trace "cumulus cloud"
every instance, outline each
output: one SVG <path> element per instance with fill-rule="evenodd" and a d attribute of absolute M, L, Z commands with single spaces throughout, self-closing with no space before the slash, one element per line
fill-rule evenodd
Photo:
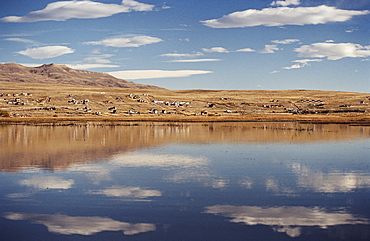
<path fill-rule="evenodd" d="M 222 47 L 213 47 L 209 49 L 205 48 L 202 48 L 203 51 L 209 53 L 228 53 L 230 52 L 226 49 Z"/>
<path fill-rule="evenodd" d="M 274 6 L 283 6 L 283 7 L 291 5 L 300 5 L 300 0 L 286 0 L 284 1 L 274 1 L 269 5 Z"/>
<path fill-rule="evenodd" d="M 105 195 L 109 197 L 127 197 L 140 198 L 157 197 L 162 195 L 162 192 L 155 190 L 143 189 L 139 187 L 124 187 L 115 186 L 96 192 L 93 193 L 96 194 L 100 194 Z"/>
<path fill-rule="evenodd" d="M 22 213 L 5 213 L 4 218 L 11 220 L 24 220 L 29 221 L 33 223 L 45 225 L 48 229 L 49 232 L 54 233 L 66 235 L 93 235 L 100 232 L 109 231 L 122 231 L 126 235 L 132 235 L 156 230 L 156 225 L 149 223 L 136 223 L 136 224 L 118 221 L 109 218 L 95 217 L 87 217 L 77 216 L 75 217 L 64 215 L 34 214 Z"/>
<path fill-rule="evenodd" d="M 1 19 L 0 20 L 6 22 L 27 22 L 50 21 L 63 21 L 74 18 L 81 19 L 86 19 L 108 17 L 120 13 L 136 11 L 153 11 L 154 5 L 145 4 L 132 0 L 123 0 L 121 4 L 108 4 L 90 1 L 88 0 L 84 0 L 82 1 L 60 1 L 51 3 L 47 5 L 44 9 L 36 11 L 31 12 L 26 15 L 21 17 L 17 16 L 8 16 Z"/>
<path fill-rule="evenodd" d="M 255 50 L 250 48 L 242 48 L 244 49 L 239 49 L 235 51 L 237 52 L 255 52 Z"/>
<path fill-rule="evenodd" d="M 68 47 L 64 46 L 44 46 L 46 47 L 41 47 L 31 48 L 21 51 L 17 52 L 17 53 L 30 57 L 34 59 L 44 59 L 57 57 L 66 54 L 70 53 L 74 53 L 74 50 Z"/>
<path fill-rule="evenodd" d="M 96 41 L 86 42 L 83 44 L 94 45 L 101 45 L 105 46 L 121 48 L 128 47 L 139 47 L 145 45 L 156 43 L 163 41 L 162 39 L 156 37 L 146 36 L 136 36 L 134 37 L 128 38 L 122 37 L 114 38 L 110 38 L 99 41 Z"/>
<path fill-rule="evenodd" d="M 293 69 L 297 69 L 302 68 L 306 66 L 310 65 L 310 62 L 320 62 L 323 60 L 321 59 L 301 59 L 303 60 L 299 60 L 291 61 L 297 64 L 294 64 L 288 67 L 283 67 L 283 69 L 287 69 L 288 70 Z"/>
<path fill-rule="evenodd" d="M 283 40 L 275 40 L 271 41 L 272 43 L 281 44 L 290 44 L 295 42 L 299 42 L 301 40 L 297 39 L 287 39 Z"/>
<path fill-rule="evenodd" d="M 126 71 L 121 71 L 109 72 L 109 74 L 117 78 L 125 79 L 128 80 L 147 79 L 168 78 L 188 77 L 194 75 L 206 74 L 213 73 L 212 71 L 200 70 L 128 70 Z"/>
<path fill-rule="evenodd" d="M 173 60 L 168 62 L 173 62 L 188 63 L 204 62 L 210 62 L 221 61 L 221 59 L 186 59 L 182 60 Z"/>
<path fill-rule="evenodd" d="M 43 177 L 35 177 L 28 179 L 27 179 L 20 181 L 20 185 L 32 187 L 39 189 L 67 189 L 71 188 L 74 183 L 75 182 L 71 179 L 67 180 L 57 177 L 51 176 L 47 176 Z"/>
<path fill-rule="evenodd" d="M 253 9 L 247 9 L 249 10 L 235 12 L 224 16 L 218 19 L 214 19 L 201 21 L 204 25 L 214 28 L 236 28 L 258 26 L 273 26 L 296 25 L 319 24 L 324 24 L 330 22 L 342 22 L 350 20 L 354 16 L 370 14 L 370 11 L 365 10 L 361 11 L 340 9 L 333 7 L 322 5 L 323 6 L 311 7 L 303 7 L 291 8 L 287 7 L 267 8 L 261 10 Z"/>
<path fill-rule="evenodd" d="M 265 45 L 265 48 L 261 50 L 257 51 L 260 53 L 276 53 L 274 52 L 280 49 L 276 47 L 278 46 L 277 45 Z"/>
<path fill-rule="evenodd" d="M 363 46 L 359 44 L 349 43 L 341 43 L 325 42 L 320 43 L 315 43 L 308 45 L 304 45 L 296 49 L 293 51 L 298 52 L 298 57 L 321 58 L 326 58 L 330 60 L 337 60 L 348 57 L 356 58 L 357 57 L 366 57 L 370 56 L 370 46 Z"/>

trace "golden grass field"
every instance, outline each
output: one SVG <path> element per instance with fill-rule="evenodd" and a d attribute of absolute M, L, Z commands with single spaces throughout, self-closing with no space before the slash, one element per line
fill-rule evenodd
<path fill-rule="evenodd" d="M 317 123 L 347 123 L 370 124 L 370 93 L 363 93 L 305 90 L 281 90 L 275 91 L 253 90 L 180 90 L 152 89 L 138 89 L 111 87 L 83 86 L 30 83 L 18 83 L 0 82 L 0 123 L 57 124 L 64 125 L 79 122 L 93 121 L 114 124 L 127 121 L 179 122 L 266 121 L 295 121 Z"/>

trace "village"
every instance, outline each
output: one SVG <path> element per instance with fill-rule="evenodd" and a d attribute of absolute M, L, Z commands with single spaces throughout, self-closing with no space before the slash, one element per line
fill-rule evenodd
<path fill-rule="evenodd" d="M 90 91 L 60 90 L 49 91 L 38 90 L 31 93 L 28 89 L 17 92 L 4 91 L 0 96 L 0 115 L 4 117 L 75 117 L 98 116 L 104 117 L 117 116 L 168 116 L 172 115 L 181 116 L 235 116 L 257 114 L 299 115 L 310 114 L 342 114 L 355 113 L 367 115 L 370 109 L 370 96 L 363 94 L 348 93 L 348 98 L 333 98 L 325 93 L 308 91 L 296 90 L 299 95 L 284 95 L 282 91 L 264 92 L 254 96 L 252 91 L 203 91 L 199 90 L 189 91 L 178 91 L 162 90 L 152 91 L 138 90 L 134 92 L 125 92 L 121 89 L 111 88 Z"/>

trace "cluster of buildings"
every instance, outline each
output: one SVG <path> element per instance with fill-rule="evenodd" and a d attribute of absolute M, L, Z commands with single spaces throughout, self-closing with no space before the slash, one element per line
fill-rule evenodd
<path fill-rule="evenodd" d="M 20 96 L 21 97 L 33 96 L 32 95 L 31 93 L 10 93 L 4 94 L 6 93 L 0 93 L 0 97 L 10 97 L 9 100 L 5 99 L 3 100 L 8 101 L 5 103 L 12 105 L 26 105 L 26 102 L 21 100 Z M 13 98 L 15 99 L 12 99 Z"/>

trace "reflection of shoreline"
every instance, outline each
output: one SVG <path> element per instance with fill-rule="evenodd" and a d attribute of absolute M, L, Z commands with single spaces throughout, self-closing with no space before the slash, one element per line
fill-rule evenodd
<path fill-rule="evenodd" d="M 192 124 L 181 123 L 163 124 L 156 123 L 154 124 L 119 126 L 67 126 L 63 127 L 43 126 L 0 126 L 0 144 L 2 148 L 0 154 L 0 170 L 7 171 L 16 171 L 21 168 L 28 167 L 41 168 L 54 170 L 67 168 L 71 164 L 102 160 L 117 154 L 172 143 L 278 143 L 332 141 L 346 141 L 370 136 L 370 128 L 357 126 L 341 125 L 315 125 L 292 123 L 214 123 Z"/>
<path fill-rule="evenodd" d="M 230 218 L 230 222 L 237 223 L 243 223 L 250 226 L 257 225 L 264 225 L 271 226 L 275 231 L 288 233 L 287 234 L 292 237 L 297 237 L 301 235 L 301 227 L 312 227 L 316 226 L 326 230 L 330 226 L 346 225 L 369 224 L 370 220 L 356 217 L 351 214 L 344 212 L 328 212 L 317 207 L 311 208 L 301 206 L 293 207 L 274 207 L 266 208 L 255 206 L 243 206 L 221 205 L 216 205 L 214 206 L 206 207 L 205 213 L 218 215 Z"/>

